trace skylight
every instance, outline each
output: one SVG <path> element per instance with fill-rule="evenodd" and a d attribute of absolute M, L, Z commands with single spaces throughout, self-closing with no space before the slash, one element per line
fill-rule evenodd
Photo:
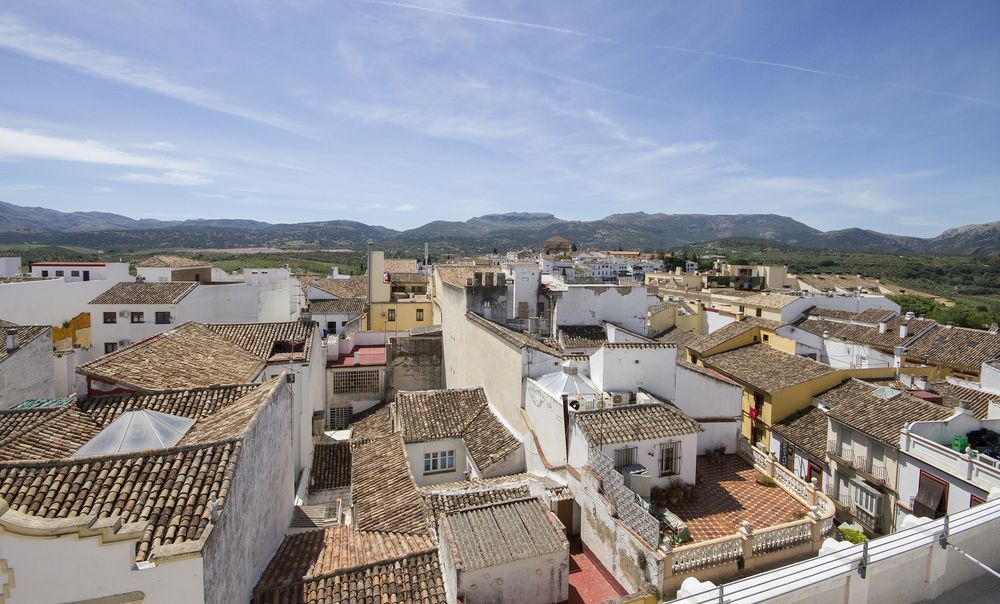
<path fill-rule="evenodd" d="M 150 410 L 125 412 L 74 453 L 71 457 L 82 457 L 135 452 L 168 448 L 177 444 L 194 423 L 193 419 L 176 416 Z"/>

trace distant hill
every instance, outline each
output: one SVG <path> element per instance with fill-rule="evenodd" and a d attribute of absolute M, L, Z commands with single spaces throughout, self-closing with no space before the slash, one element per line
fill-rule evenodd
<path fill-rule="evenodd" d="M 922 253 L 989 256 L 1000 254 L 1000 222 L 951 229 L 932 239 L 893 235 L 855 228 L 824 232 L 788 217 L 772 214 L 744 214 L 732 215 L 639 213 L 613 214 L 596 221 L 569 221 L 546 213 L 514 213 L 485 215 L 464 221 L 435 221 L 403 232 L 353 221 L 336 220 L 286 224 L 275 224 L 243 219 L 213 219 L 180 221 L 138 220 L 116 214 L 96 212 L 65 212 L 0 202 L 0 244 L 28 243 L 81 246 L 108 250 L 185 247 L 213 247 L 302 246 L 363 248 L 369 239 L 384 247 L 417 248 L 428 242 L 439 252 L 471 252 L 539 246 L 542 241 L 556 234 L 568 238 L 580 247 L 662 249 L 709 241 L 737 238 L 763 240 L 805 248 L 893 253 Z"/>

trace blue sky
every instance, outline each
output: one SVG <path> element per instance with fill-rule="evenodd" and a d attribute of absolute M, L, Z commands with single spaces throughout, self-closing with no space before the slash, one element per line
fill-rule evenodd
<path fill-rule="evenodd" d="M 888 1 L 514 1 L 492 0 L 151 2 L 102 0 L 97 11 L 93 3 L 37 0 L 0 7 L 0 200 L 65 210 L 99 210 L 152 218 L 247 218 L 277 222 L 348 219 L 403 229 L 436 219 L 464 219 L 486 213 L 538 210 L 571 219 L 592 219 L 619 212 L 711 213 L 780 212 L 822 229 L 857 227 L 929 237 L 948 227 L 1000 219 L 1000 2 Z"/>

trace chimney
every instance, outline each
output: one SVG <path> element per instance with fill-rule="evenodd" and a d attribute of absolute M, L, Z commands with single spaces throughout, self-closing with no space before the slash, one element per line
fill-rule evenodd
<path fill-rule="evenodd" d="M 908 337 L 908 325 L 904 323 L 900 325 L 899 332 L 899 336 L 902 340 Z"/>
<path fill-rule="evenodd" d="M 910 311 L 905 314 L 905 319 L 908 321 L 914 319 L 916 315 L 913 311 Z"/>
<path fill-rule="evenodd" d="M 474 277 L 474 282 L 477 286 L 481 286 L 483 283 L 483 273 L 481 272 L 475 271 L 474 274 L 473 279 Z"/>
<path fill-rule="evenodd" d="M 360 353 L 359 351 L 355 351 L 353 356 L 354 366 L 360 366 Z"/>
<path fill-rule="evenodd" d="M 6 350 L 11 353 L 17 349 L 19 344 L 18 339 L 18 333 L 16 328 L 8 328 L 6 332 Z"/>
<path fill-rule="evenodd" d="M 335 266 L 332 269 L 331 274 L 331 278 L 336 279 L 339 277 L 339 267 Z"/>
<path fill-rule="evenodd" d="M 884 320 L 880 321 L 879 321 L 878 325 L 879 333 L 882 334 L 886 333 L 888 329 L 888 321 Z"/>
<path fill-rule="evenodd" d="M 491 272 L 484 273 L 484 282 L 485 286 L 489 287 L 493 287 L 494 283 L 494 278 L 495 274 Z"/>

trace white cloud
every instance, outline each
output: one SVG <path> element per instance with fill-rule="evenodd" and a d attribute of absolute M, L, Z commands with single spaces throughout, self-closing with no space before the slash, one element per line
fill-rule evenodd
<path fill-rule="evenodd" d="M 15 192 L 36 190 L 44 188 L 44 185 L 36 184 L 10 184 L 6 185 L 0 185 L 0 190 L 4 191 L 8 191 Z"/>
<path fill-rule="evenodd" d="M 205 175 L 206 169 L 199 163 L 155 156 L 130 153 L 94 140 L 80 140 L 57 137 L 33 132 L 0 127 L 0 159 L 34 159 L 130 167 L 161 171 L 161 174 L 128 173 L 121 179 L 139 182 L 158 182 L 162 184 L 200 185 L 213 182 Z"/>
<path fill-rule="evenodd" d="M 260 111 L 233 103 L 213 92 L 185 84 L 170 77 L 156 68 L 90 45 L 84 41 L 69 37 L 35 30 L 16 17 L 0 15 L 0 48 L 4 48 L 38 60 L 58 64 L 83 73 L 159 94 L 187 103 L 300 134 L 305 131 L 302 126 L 282 116 Z"/>
<path fill-rule="evenodd" d="M 411 204 L 402 204 L 394 208 L 398 211 L 414 211 L 418 209 L 418 206 Z"/>
<path fill-rule="evenodd" d="M 135 145 L 139 148 L 157 150 L 174 150 L 175 148 L 174 144 L 169 141 L 158 141 L 150 143 L 137 145 Z"/>
<path fill-rule="evenodd" d="M 180 171 L 171 171 L 159 174 L 151 173 L 129 173 L 121 175 L 116 179 L 123 181 L 156 184 L 183 186 L 197 186 L 211 184 L 214 182 L 211 178 L 200 174 Z"/>
<path fill-rule="evenodd" d="M 96 187 L 94 188 L 94 192 L 101 193 L 107 193 L 112 192 L 115 190 L 114 189 L 110 187 L 103 186 L 101 187 Z"/>

